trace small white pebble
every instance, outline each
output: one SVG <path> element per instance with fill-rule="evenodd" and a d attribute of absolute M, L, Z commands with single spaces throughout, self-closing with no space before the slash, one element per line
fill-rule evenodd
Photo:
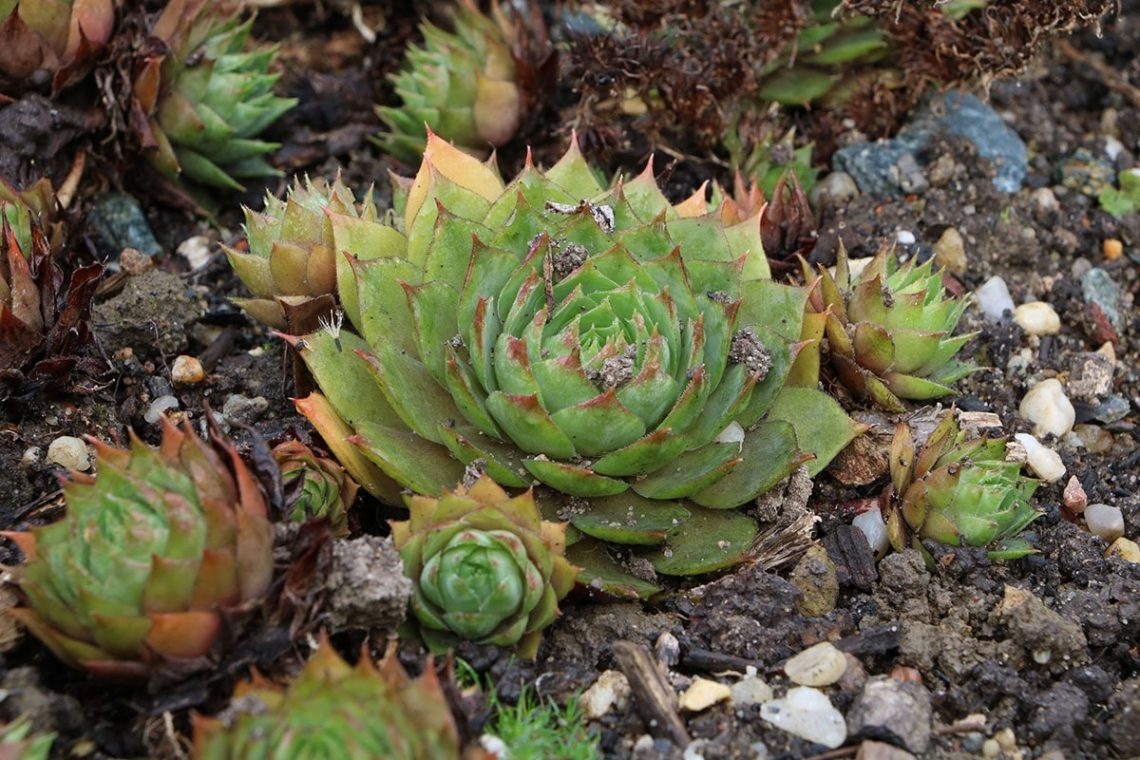
<path fill-rule="evenodd" d="M 982 753 L 985 758 L 997 758 L 1001 752 L 1001 748 L 999 744 L 996 740 L 991 738 L 984 741 L 982 749 Z"/>
<path fill-rule="evenodd" d="M 1064 476 L 1066 469 L 1059 454 L 1050 448 L 1043 445 L 1031 435 L 1019 433 L 1013 437 L 1024 447 L 1026 454 L 1026 462 L 1031 472 L 1041 479 L 1047 482 L 1056 482 Z"/>
<path fill-rule="evenodd" d="M 1103 151 L 1106 158 L 1110 161 L 1115 161 L 1116 159 L 1125 148 L 1122 142 L 1116 138 L 1111 136 L 1104 137 L 1104 146 Z"/>
<path fill-rule="evenodd" d="M 889 537 L 880 509 L 876 507 L 859 514 L 852 521 L 852 526 L 863 532 L 873 553 L 879 557 L 885 555 L 889 547 Z"/>
<path fill-rule="evenodd" d="M 71 470 L 86 471 L 91 467 L 91 461 L 86 442 L 76 437 L 70 436 L 59 436 L 50 443 L 47 454 L 48 461 Z"/>
<path fill-rule="evenodd" d="M 912 245 L 916 242 L 916 238 L 914 234 L 907 230 L 899 230 L 896 234 L 896 238 L 898 243 L 905 246 Z"/>
<path fill-rule="evenodd" d="M 596 720 L 608 713 L 615 705 L 619 710 L 625 705 L 631 693 L 631 687 L 627 678 L 622 672 L 614 670 L 605 670 L 593 684 L 580 695 L 578 701 L 584 715 L 587 719 Z"/>
<path fill-rule="evenodd" d="M 210 261 L 212 244 L 211 239 L 203 235 L 197 235 L 184 240 L 177 248 L 177 253 L 185 258 L 188 262 L 191 270 L 196 270 L 206 265 Z"/>
<path fill-rule="evenodd" d="M 479 739 L 479 743 L 482 749 L 498 760 L 509 760 L 510 754 L 509 749 L 504 741 L 498 736 L 491 734 L 483 734 Z"/>
<path fill-rule="evenodd" d="M 1012 311 L 1016 308 L 1004 279 L 998 276 L 993 276 L 975 291 L 975 296 L 979 307 L 988 320 L 996 322 L 1001 320 L 1005 311 Z"/>
<path fill-rule="evenodd" d="M 679 699 L 678 704 L 681 710 L 696 712 L 702 711 L 719 702 L 730 700 L 733 692 L 727 685 L 707 679 L 698 677 L 694 679 L 692 683 Z"/>
<path fill-rule="evenodd" d="M 1110 543 L 1124 535 L 1124 522 L 1122 513 L 1120 509 L 1103 503 L 1089 505 L 1084 512 L 1086 523 L 1090 532 Z"/>
<path fill-rule="evenodd" d="M 825 686 L 833 684 L 841 678 L 846 669 L 847 661 L 842 652 L 829 642 L 821 642 L 802 651 L 788 660 L 784 666 L 785 673 L 792 682 L 806 686 Z"/>
<path fill-rule="evenodd" d="M 786 697 L 769 701 L 761 706 L 761 718 L 779 729 L 833 749 L 843 744 L 847 737 L 847 727 L 843 714 L 838 711 L 823 692 L 811 687 L 796 687 L 788 690 Z"/>
<path fill-rule="evenodd" d="M 1134 564 L 1140 564 L 1140 545 L 1133 541 L 1124 537 L 1120 537 L 1113 542 L 1106 553 L 1106 557 L 1114 556 Z"/>
<path fill-rule="evenodd" d="M 1050 304 L 1040 301 L 1035 301 L 1019 305 L 1014 311 L 1014 319 L 1027 334 L 1039 336 L 1056 334 L 1060 332 L 1061 326 L 1060 317 Z"/>
<path fill-rule="evenodd" d="M 174 362 L 171 371 L 171 381 L 177 384 L 188 385 L 197 384 L 205 378 L 205 372 L 200 361 L 194 357 L 186 355 L 179 355 Z"/>
<path fill-rule="evenodd" d="M 175 396 L 167 394 L 167 395 L 160 396 L 152 401 L 144 415 L 145 421 L 150 424 L 157 424 L 161 419 L 162 415 L 168 411 L 179 407 L 179 401 Z"/>
<path fill-rule="evenodd" d="M 757 676 L 755 667 L 749 666 L 746 675 L 731 686 L 731 698 L 733 706 L 742 707 L 767 702 L 774 698 L 773 690 L 768 684 Z"/>
<path fill-rule="evenodd" d="M 1038 208 L 1047 211 L 1051 211 L 1059 209 L 1060 205 L 1052 189 L 1048 187 L 1041 187 L 1032 192 L 1031 198 Z"/>
<path fill-rule="evenodd" d="M 38 464 L 42 455 L 41 448 L 34 446 L 26 448 L 22 455 L 20 462 L 22 467 L 29 468 Z"/>
<path fill-rule="evenodd" d="M 1020 416 L 1034 423 L 1034 432 L 1038 437 L 1050 434 L 1061 437 L 1071 430 L 1075 421 L 1075 409 L 1065 393 L 1060 381 L 1055 378 L 1049 378 L 1035 385 L 1022 399 L 1018 412 Z"/>

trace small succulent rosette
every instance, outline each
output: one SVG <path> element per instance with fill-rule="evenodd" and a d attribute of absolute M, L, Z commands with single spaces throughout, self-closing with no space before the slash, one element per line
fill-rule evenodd
<path fill-rule="evenodd" d="M 827 337 L 831 366 L 838 380 L 853 393 L 892 413 L 906 411 L 903 399 L 926 401 L 953 394 L 953 384 L 979 368 L 954 358 L 975 333 L 952 334 L 968 304 L 968 299 L 949 298 L 943 285 L 941 272 L 933 270 L 933 258 L 917 265 L 913 258 L 899 266 L 892 246 L 885 246 L 854 276 L 846 252 L 841 246 L 834 276 L 822 267 L 808 303 L 809 314 L 805 320 L 804 338 Z M 806 263 L 802 263 L 806 280 L 811 281 L 814 275 Z"/>
<path fill-rule="evenodd" d="M 372 663 L 365 648 L 356 667 L 346 664 L 325 638 L 295 680 L 285 688 L 259 677 L 238 686 L 226 719 L 194 716 L 194 757 L 200 760 L 234 760 L 238 758 L 277 758 L 281 760 L 457 760 L 480 760 L 486 756 L 479 752 L 462 754 L 457 729 L 439 680 L 430 661 L 423 674 L 413 680 L 403 671 L 392 646 L 378 666 Z"/>
<path fill-rule="evenodd" d="M 917 452 L 908 425 L 899 422 L 890 450 L 891 489 L 886 499 L 887 530 L 893 548 L 898 551 L 911 546 L 922 551 L 921 541 L 928 540 L 951 546 L 989 547 L 991 559 L 1016 559 L 1035 551 L 1019 534 L 1042 513 L 1029 503 L 1039 481 L 1021 475 L 1021 463 L 1008 461 L 1005 441 L 1001 439 L 967 439 L 959 429 L 952 409 L 933 431 L 921 450 Z"/>
<path fill-rule="evenodd" d="M 358 486 L 335 460 L 318 456 L 307 446 L 295 440 L 290 440 L 273 447 L 272 454 L 280 469 L 284 494 L 285 512 L 292 522 L 301 522 L 314 517 L 328 519 L 333 534 L 338 537 L 348 536 L 348 512 L 356 497 Z"/>
<path fill-rule="evenodd" d="M 246 50 L 252 19 L 242 22 L 236 12 L 228 10 L 219 0 L 169 0 L 150 33 L 159 41 L 137 61 L 132 91 L 140 118 L 132 121 L 147 158 L 160 173 L 174 180 L 186 179 L 202 185 L 241 191 L 241 179 L 279 175 L 264 157 L 279 145 L 258 139 L 258 135 L 293 106 L 296 100 L 277 97 L 272 89 L 280 75 L 268 72 L 277 51 L 273 46 Z"/>
<path fill-rule="evenodd" d="M 394 542 L 403 559 L 405 573 L 413 582 L 412 609 L 425 642 L 435 651 L 444 650 L 458 638 L 516 648 L 528 660 L 536 655 L 542 632 L 558 615 L 558 602 L 572 589 L 579 569 L 565 559 L 565 523 L 543 522 L 531 490 L 512 498 L 485 474 L 469 487 L 462 486 L 439 497 L 408 496 L 409 521 L 391 523 Z"/>
<path fill-rule="evenodd" d="M 38 86 L 37 72 L 43 72 L 56 92 L 86 76 L 111 38 L 115 23 L 115 7 L 112 0 L 0 0 L 0 83 L 0 94 L 18 94 L 28 86 Z"/>
<path fill-rule="evenodd" d="M 64 663 L 100 675 L 129 678 L 146 676 L 153 668 L 172 662 L 186 666 L 209 653 L 222 628 L 223 614 L 259 601 L 267 591 L 273 575 L 272 546 L 273 534 L 262 489 L 231 443 L 217 437 L 204 442 L 187 427 L 179 429 L 165 421 L 161 445 L 154 449 L 133 437 L 129 450 L 97 442 L 97 475 L 73 472 L 63 489 L 68 510 L 61 521 L 23 533 L 5 533 L 23 549 L 28 563 L 14 570 L 28 605 L 11 612 Z"/>

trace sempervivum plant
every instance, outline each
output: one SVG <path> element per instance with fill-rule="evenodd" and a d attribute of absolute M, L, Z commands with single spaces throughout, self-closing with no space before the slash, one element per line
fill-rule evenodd
<path fill-rule="evenodd" d="M 317 456 L 307 445 L 295 440 L 289 440 L 274 447 L 272 454 L 281 471 L 286 513 L 292 521 L 299 522 L 315 517 L 323 517 L 329 520 L 334 535 L 345 536 L 348 532 L 348 511 L 355 499 L 358 486 L 335 460 Z"/>
<path fill-rule="evenodd" d="M 473 462 L 505 487 L 526 488 L 538 481 L 563 494 L 592 499 L 588 508 L 575 510 L 574 526 L 600 539 L 645 545 L 708 538 L 708 546 L 688 554 L 674 543 L 655 560 L 671 572 L 698 572 L 739 562 L 755 528 L 750 518 L 723 510 L 747 503 L 785 477 L 811 452 L 820 468 L 858 432 L 830 397 L 810 389 L 780 394 L 800 331 L 805 292 L 770 281 L 757 215 L 729 227 L 699 192 L 674 207 L 659 191 L 650 167 L 638 178 L 602 187 L 573 142 L 565 156 L 545 174 L 530 164 L 506 187 L 493 169 L 431 134 L 420 172 L 398 201 L 403 224 L 367 223 L 329 211 L 338 252 L 338 287 L 344 312 L 358 334 L 339 329 L 339 322 L 307 336 L 291 338 L 322 390 L 298 404 L 359 483 L 391 502 L 401 487 L 432 495 L 455 485 Z M 685 521 L 699 516 L 703 529 L 684 529 Z"/>
<path fill-rule="evenodd" d="M 19 195 L 0 180 L 0 400 L 29 380 L 35 382 L 64 378 L 81 360 L 80 356 L 92 338 L 88 323 L 91 302 L 102 272 L 99 263 L 73 269 L 68 280 L 54 256 L 58 249 L 40 227 L 40 221 L 50 215 L 40 211 L 40 200 L 47 208 L 50 188 L 42 185 Z M 61 227 L 49 227 L 56 243 L 62 238 Z"/>
<path fill-rule="evenodd" d="M 844 386 L 888 411 L 901 413 L 905 409 L 902 399 L 921 400 L 937 399 L 953 392 L 952 384 L 977 368 L 954 357 L 973 334 L 952 335 L 968 303 L 966 299 L 947 297 L 940 272 L 932 270 L 933 258 L 918 266 L 913 259 L 899 266 L 892 247 L 884 246 L 857 277 L 852 277 L 846 252 L 841 247 L 834 276 L 821 266 L 819 272 L 820 279 L 809 300 L 809 310 L 817 315 L 808 319 L 822 322 L 829 345 L 831 366 Z M 804 263 L 805 278 L 812 279 L 811 269 Z"/>
<path fill-rule="evenodd" d="M 225 613 L 256 602 L 266 593 L 272 577 L 272 532 L 260 486 L 231 444 L 213 434 L 209 443 L 165 421 L 161 445 L 155 449 L 134 438 L 128 450 L 97 443 L 97 476 L 74 473 L 64 487 L 67 515 L 58 522 L 23 533 L 7 533 L 25 553 L 28 564 L 16 569 L 17 582 L 27 598 L 27 606 L 12 613 L 66 664 L 102 675 L 136 678 L 169 661 L 187 661 L 207 655 L 219 634 Z"/>
<path fill-rule="evenodd" d="M 194 757 L 200 760 L 250 760 L 273 757 L 282 760 L 372 760 L 379 757 L 388 760 L 473 760 L 487 756 L 477 749 L 462 754 L 457 730 L 441 684 L 430 662 L 420 677 L 411 680 L 396 659 L 394 645 L 377 667 L 364 651 L 356 667 L 349 666 L 324 638 L 297 678 L 285 689 L 261 677 L 237 687 L 228 719 L 194 717 Z"/>
<path fill-rule="evenodd" d="M 272 327 L 298 333 L 314 330 L 320 317 L 330 315 L 335 306 L 336 282 L 336 253 L 331 224 L 325 209 L 344 216 L 359 216 L 364 222 L 376 222 L 378 217 L 375 205 L 367 197 L 358 207 L 351 191 L 338 180 L 330 184 L 322 179 L 307 180 L 303 183 L 297 180 L 289 190 L 285 202 L 268 194 L 262 213 L 245 208 L 245 230 L 248 241 L 248 252 L 224 248 L 230 264 L 254 297 L 235 301 L 253 318 Z"/>
<path fill-rule="evenodd" d="M 953 546 L 991 547 L 990 556 L 997 559 L 1015 559 L 1033 551 L 1027 542 L 1017 536 L 1041 514 L 1028 503 L 1039 482 L 1020 474 L 1021 464 L 1007 460 L 1006 441 L 999 439 L 967 439 L 959 429 L 951 410 L 933 431 L 921 450 L 917 453 L 908 425 L 898 423 L 890 452 L 891 489 L 886 497 L 887 530 L 892 546 L 899 551 L 911 545 L 921 550 L 921 541 L 930 540 Z"/>
<path fill-rule="evenodd" d="M 446 32 L 426 21 L 420 26 L 424 39 L 423 47 L 410 46 L 404 68 L 392 77 L 397 93 L 404 103 L 399 107 L 379 107 L 377 112 L 390 130 L 377 139 L 384 150 L 406 161 L 417 161 L 425 148 L 426 140 L 425 124 L 440 135 L 471 151 L 485 154 L 492 147 L 504 144 L 514 135 L 519 125 L 522 104 L 511 47 L 512 25 L 495 3 L 490 17 L 483 14 L 472 0 L 460 0 L 455 9 L 454 32 Z"/>
<path fill-rule="evenodd" d="M 48 760 L 54 740 L 54 734 L 38 735 L 31 735 L 33 727 L 31 720 L 25 716 L 13 722 L 0 727 L 0 760 Z"/>
<path fill-rule="evenodd" d="M 506 646 L 517 645 L 521 656 L 531 659 L 536 655 L 542 632 L 558 615 L 558 601 L 570 591 L 579 570 L 564 557 L 566 523 L 543 522 L 531 491 L 512 498 L 485 474 L 469 487 L 460 486 L 453 492 L 446 492 L 439 498 L 412 496 L 406 500 L 410 513 L 409 521 L 391 523 L 394 542 L 404 562 L 404 571 L 413 582 L 412 610 L 418 620 L 424 640 L 434 649 L 444 649 L 455 637 Z"/>
<path fill-rule="evenodd" d="M 36 72 L 44 72 L 53 89 L 57 91 L 85 75 L 110 39 L 115 21 L 115 10 L 112 0 L 0 0 L 0 87 L 0 92 L 23 90 L 28 84 L 37 85 Z"/>
<path fill-rule="evenodd" d="M 149 162 L 170 179 L 186 178 L 200 184 L 242 190 L 239 180 L 278 174 L 263 157 L 278 145 L 257 139 L 260 133 L 294 105 L 295 101 L 275 96 L 272 89 L 279 75 L 268 73 L 276 48 L 246 49 L 252 20 L 241 22 L 236 13 L 225 9 L 218 0 L 170 0 L 152 30 L 153 44 L 137 64 L 132 91 L 142 118 L 132 119 Z"/>

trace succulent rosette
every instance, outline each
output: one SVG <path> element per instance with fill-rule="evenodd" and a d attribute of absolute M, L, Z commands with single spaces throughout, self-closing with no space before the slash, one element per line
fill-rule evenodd
<path fill-rule="evenodd" d="M 308 446 L 291 439 L 273 448 L 272 454 L 281 471 L 285 502 L 285 510 L 292 522 L 301 522 L 312 517 L 323 517 L 329 520 L 334 535 L 342 537 L 348 534 L 348 511 L 356 497 L 358 486 L 335 460 L 317 456 Z"/>
<path fill-rule="evenodd" d="M 573 142 L 565 156 L 545 174 L 530 164 L 506 187 L 496 171 L 431 134 L 420 172 L 398 201 L 404 225 L 375 224 L 329 212 L 338 253 L 338 286 L 344 311 L 358 335 L 335 327 L 291 339 L 322 391 L 298 402 L 335 454 L 364 487 L 392 502 L 402 487 L 433 496 L 454 485 L 473 462 L 504 487 L 524 488 L 539 482 L 562 494 L 592 499 L 572 521 L 578 529 L 605 541 L 671 546 L 655 558 L 673 572 L 699 572 L 740 562 L 756 526 L 748 517 L 722 511 L 753 500 L 814 454 L 820 468 L 859 431 L 830 398 L 810 388 L 780 393 L 794 354 L 806 293 L 770 281 L 756 216 L 728 227 L 699 191 L 682 204 L 670 205 L 655 184 L 651 166 L 635 180 L 602 187 Z M 672 543 L 698 534 L 682 526 L 698 513 L 711 522 L 700 533 L 712 545 L 688 554 Z"/>
<path fill-rule="evenodd" d="M 413 582 L 412 610 L 418 620 L 424 640 L 435 650 L 445 649 L 456 637 L 504 646 L 517 645 L 522 657 L 534 658 L 543 631 L 558 615 L 558 602 L 573 586 L 579 569 L 565 559 L 565 523 L 544 522 L 530 490 L 513 498 L 485 474 L 469 487 L 460 486 L 453 492 L 445 492 L 441 497 L 411 496 L 406 499 L 410 514 L 409 521 L 391 523 L 394 542 L 403 559 L 405 573 Z"/>
<path fill-rule="evenodd" d="M 48 760 L 55 737 L 55 734 L 32 735 L 33 723 L 26 716 L 0 727 L 0 760 Z"/>
<path fill-rule="evenodd" d="M 198 659 L 208 654 L 221 628 L 223 611 L 238 609 L 263 597 L 272 579 L 272 531 L 260 486 L 229 442 L 216 438 L 209 442 L 201 440 L 187 427 L 181 430 L 166 422 L 160 447 L 152 448 L 135 438 L 128 450 L 97 443 L 97 476 L 74 472 L 63 488 L 68 512 L 61 521 L 23 533 L 5 533 L 23 549 L 28 564 L 16 569 L 17 582 L 27 598 L 27 606 L 11 612 L 66 664 L 106 676 L 137 677 L 166 662 Z"/>
<path fill-rule="evenodd" d="M 204 185 L 241 190 L 240 179 L 278 175 L 277 171 L 263 157 L 279 146 L 256 137 L 295 104 L 295 100 L 274 96 L 273 87 L 280 75 L 268 72 L 277 49 L 269 46 L 246 51 L 252 19 L 241 22 L 237 13 L 228 11 L 216 0 L 169 0 L 151 32 L 158 43 L 153 51 L 140 57 L 132 87 L 139 118 L 132 119 L 148 160 L 159 172 L 172 179 L 187 179 Z"/>
<path fill-rule="evenodd" d="M 230 264 L 254 297 L 234 300 L 253 318 L 272 327 L 296 333 L 315 329 L 317 320 L 332 313 L 336 304 L 336 254 L 331 222 L 324 210 L 370 222 L 378 221 L 376 206 L 367 197 L 358 207 L 351 191 L 337 179 L 331 184 L 322 179 L 313 181 L 306 178 L 305 182 L 295 181 L 284 201 L 267 194 L 264 211 L 258 212 L 245 208 L 245 227 L 248 243 L 248 252 L 224 248 Z"/>
<path fill-rule="evenodd" d="M 904 423 L 898 423 L 890 452 L 891 489 L 887 497 L 887 529 L 892 546 L 900 551 L 910 545 L 921 550 L 921 541 L 928 540 L 951 546 L 991 547 L 990 556 L 996 559 L 1016 559 L 1034 551 L 1029 544 L 1017 536 L 1041 514 L 1029 502 L 1039 482 L 1023 476 L 1019 462 L 1008 461 L 1006 442 L 1000 439 L 968 439 L 958 427 L 952 410 L 940 422 L 917 455 L 909 427 Z"/>
<path fill-rule="evenodd" d="M 41 71 L 49 75 L 53 91 L 58 91 L 85 75 L 110 39 L 115 24 L 115 9 L 112 0 L 0 0 L 0 86 L 0 93 L 12 85 L 19 91 L 35 79 L 34 74 Z"/>
<path fill-rule="evenodd" d="M 940 272 L 934 271 L 932 258 L 919 265 L 912 259 L 898 266 L 892 247 L 885 247 L 853 278 L 846 252 L 841 248 L 834 276 L 820 266 L 818 285 L 809 299 L 809 310 L 819 316 L 808 316 L 807 331 L 813 323 L 827 335 L 831 366 L 844 386 L 890 412 L 905 411 L 904 399 L 926 401 L 953 393 L 952 383 L 978 370 L 972 365 L 954 358 L 974 333 L 952 335 L 969 301 L 947 297 Z M 805 278 L 812 279 L 811 269 L 804 263 Z"/>
<path fill-rule="evenodd" d="M 380 107 L 376 111 L 390 130 L 377 139 L 384 151 L 410 163 L 418 160 L 426 145 L 425 125 L 445 138 L 470 151 L 486 154 L 490 147 L 503 145 L 515 134 L 520 122 L 522 104 L 511 47 L 512 25 L 495 2 L 490 17 L 483 14 L 472 0 L 462 0 L 455 6 L 454 32 L 446 32 L 426 21 L 419 27 L 424 39 L 423 46 L 409 46 L 404 67 L 391 78 L 403 103 L 400 107 Z"/>
<path fill-rule="evenodd" d="M 394 645 L 378 665 L 373 665 L 365 650 L 355 668 L 346 663 L 323 636 L 320 646 L 295 680 L 285 688 L 259 677 L 237 687 L 227 719 L 194 716 L 194 757 L 200 760 L 251 760 L 271 757 L 280 760 L 374 760 L 458 760 L 461 756 L 470 760 L 486 757 L 479 751 L 462 755 L 457 729 L 440 682 L 430 662 L 422 675 L 412 680 L 397 661 Z"/>

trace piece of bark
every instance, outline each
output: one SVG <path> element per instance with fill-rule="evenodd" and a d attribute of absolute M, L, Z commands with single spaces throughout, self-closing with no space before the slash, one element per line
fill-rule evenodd
<path fill-rule="evenodd" d="M 877 578 L 877 572 L 872 551 L 862 531 L 847 525 L 839 525 L 821 540 L 835 568 L 840 587 L 852 587 L 868 591 Z"/>
<path fill-rule="evenodd" d="M 691 740 L 677 709 L 676 696 L 647 648 L 628 640 L 617 640 L 612 645 L 613 655 L 620 670 L 624 673 L 630 684 L 636 707 L 653 734 L 670 739 L 678 747 L 687 747 Z"/>

